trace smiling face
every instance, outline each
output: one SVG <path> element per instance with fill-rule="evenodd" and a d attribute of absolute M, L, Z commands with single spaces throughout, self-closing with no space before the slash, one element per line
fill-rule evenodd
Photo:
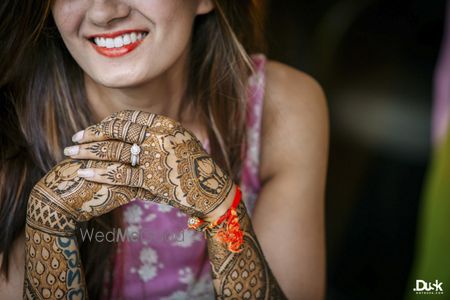
<path fill-rule="evenodd" d="M 161 75 L 176 64 L 182 61 L 189 48 L 194 19 L 199 14 L 209 13 L 214 8 L 211 0 L 55 0 L 52 9 L 52 14 L 59 31 L 66 46 L 78 65 L 96 82 L 105 86 L 117 88 L 135 86 L 151 80 Z"/>

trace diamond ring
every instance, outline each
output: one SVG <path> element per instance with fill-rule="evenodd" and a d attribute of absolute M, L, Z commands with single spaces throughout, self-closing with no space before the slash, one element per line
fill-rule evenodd
<path fill-rule="evenodd" d="M 135 143 L 134 143 L 131 148 L 131 165 L 134 167 L 138 163 L 139 159 L 139 153 L 141 152 L 141 148 Z"/>

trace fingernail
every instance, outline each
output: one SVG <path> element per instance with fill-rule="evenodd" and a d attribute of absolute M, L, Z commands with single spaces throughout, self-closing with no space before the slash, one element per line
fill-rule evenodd
<path fill-rule="evenodd" d="M 77 155 L 79 152 L 79 146 L 69 146 L 71 147 L 66 147 L 64 150 L 64 155 L 69 156 Z"/>
<path fill-rule="evenodd" d="M 83 139 L 84 134 L 84 130 L 82 130 L 73 135 L 72 140 L 73 142 L 77 142 L 81 141 L 82 137 Z"/>
<path fill-rule="evenodd" d="M 79 169 L 77 172 L 79 177 L 87 178 L 94 177 L 95 173 L 92 169 Z"/>

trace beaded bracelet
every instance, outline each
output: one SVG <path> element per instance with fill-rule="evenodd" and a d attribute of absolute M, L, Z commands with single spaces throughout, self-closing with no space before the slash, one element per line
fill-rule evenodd
<path fill-rule="evenodd" d="M 236 210 L 241 200 L 242 196 L 240 188 L 236 184 L 236 192 L 231 206 L 223 215 L 213 222 L 208 222 L 196 217 L 190 217 L 188 221 L 188 227 L 194 230 L 204 232 L 208 230 L 213 232 L 214 230 L 213 237 L 226 244 L 229 251 L 237 253 L 242 250 L 243 238 L 243 233 L 240 227 L 239 220 Z"/>

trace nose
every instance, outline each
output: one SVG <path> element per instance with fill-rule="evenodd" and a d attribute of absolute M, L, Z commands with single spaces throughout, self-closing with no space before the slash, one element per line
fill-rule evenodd
<path fill-rule="evenodd" d="M 122 1 L 118 0 L 93 0 L 91 5 L 88 10 L 86 14 L 87 19 L 97 26 L 105 27 L 110 25 L 115 22 L 128 16 L 130 13 L 131 8 L 127 4 Z"/>

